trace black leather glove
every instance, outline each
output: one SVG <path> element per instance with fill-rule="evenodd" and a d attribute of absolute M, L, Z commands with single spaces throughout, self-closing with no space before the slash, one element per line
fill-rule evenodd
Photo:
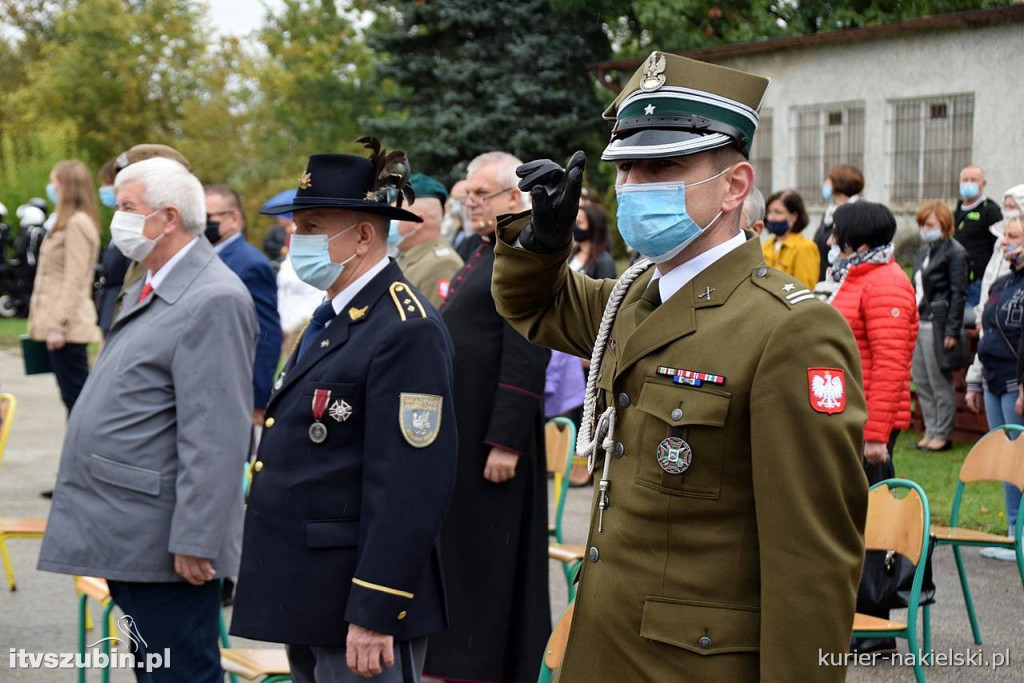
<path fill-rule="evenodd" d="M 532 204 L 532 219 L 519 237 L 520 244 L 528 250 L 538 253 L 550 253 L 564 249 L 571 241 L 578 211 L 586 159 L 584 151 L 576 151 L 565 169 L 549 159 L 536 160 L 518 167 L 516 173 L 521 179 L 518 186 L 521 191 L 530 193 Z"/>

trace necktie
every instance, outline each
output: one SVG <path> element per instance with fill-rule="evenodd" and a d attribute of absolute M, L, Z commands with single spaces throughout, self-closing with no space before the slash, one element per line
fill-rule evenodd
<path fill-rule="evenodd" d="M 145 284 L 140 294 L 139 301 L 140 303 L 146 300 L 150 295 L 153 291 L 153 286 L 149 283 L 145 283 Z"/>
<path fill-rule="evenodd" d="M 298 352 L 297 359 L 301 357 L 304 353 L 320 335 L 327 325 L 336 315 L 332 302 L 329 299 L 316 309 L 302 337 Z"/>

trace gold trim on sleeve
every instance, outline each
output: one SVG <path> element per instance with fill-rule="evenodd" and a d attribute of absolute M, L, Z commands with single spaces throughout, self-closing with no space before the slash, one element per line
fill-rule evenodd
<path fill-rule="evenodd" d="M 413 599 L 414 595 L 415 594 L 364 581 L 354 577 L 352 579 L 353 584 L 372 590 L 409 599 Z"/>

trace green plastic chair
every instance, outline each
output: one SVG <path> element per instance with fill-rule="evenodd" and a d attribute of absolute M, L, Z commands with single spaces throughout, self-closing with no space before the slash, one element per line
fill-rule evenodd
<path fill-rule="evenodd" d="M 926 495 L 917 483 L 903 479 L 888 479 L 873 485 L 869 491 L 867 521 L 865 531 L 865 545 L 868 550 L 894 551 L 909 559 L 916 566 L 908 606 L 906 624 L 857 613 L 854 619 L 853 634 L 854 638 L 879 638 L 897 637 L 907 639 L 909 652 L 915 656 L 914 665 L 915 680 L 919 683 L 924 683 L 925 677 L 921 661 L 922 652 L 931 651 L 930 632 L 930 605 L 920 605 L 920 596 L 927 556 L 930 530 L 930 509 Z M 919 647 L 917 632 L 917 618 L 919 607 L 923 607 L 923 649 Z M 908 494 L 901 498 L 893 497 L 893 490 L 906 490 Z"/>
<path fill-rule="evenodd" d="M 1024 553 L 1022 549 L 1022 528 L 1024 524 L 1024 498 L 1018 508 L 1016 529 L 1013 538 L 959 527 L 959 515 L 966 484 L 984 481 L 1005 482 L 1024 490 L 1024 438 L 1020 438 L 1024 427 L 1017 425 L 1005 425 L 991 430 L 974 445 L 962 464 L 953 503 L 950 527 L 936 526 L 932 528 L 936 547 L 946 545 L 952 547 L 975 644 L 983 644 L 961 554 L 961 546 L 997 546 L 1014 549 L 1021 582 L 1024 587 Z"/>
<path fill-rule="evenodd" d="M 563 417 L 549 419 L 545 426 L 546 466 L 548 472 L 554 474 L 554 521 L 549 526 L 549 558 L 560 562 L 566 579 L 570 603 L 574 597 L 575 593 L 574 575 L 584 556 L 584 546 L 580 544 L 568 544 L 564 542 L 563 529 L 563 517 L 569 484 L 569 473 L 572 467 L 576 440 L 576 427 L 572 421 Z"/>

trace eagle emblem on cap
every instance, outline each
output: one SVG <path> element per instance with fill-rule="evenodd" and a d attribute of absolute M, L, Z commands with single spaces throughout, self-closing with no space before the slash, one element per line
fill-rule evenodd
<path fill-rule="evenodd" d="M 312 184 L 311 181 L 311 173 L 307 170 L 301 175 L 299 179 L 298 184 L 299 189 L 305 190 L 310 188 Z"/>
<path fill-rule="evenodd" d="M 665 84 L 666 80 L 664 73 L 667 65 L 665 56 L 653 51 L 646 61 L 644 65 L 643 79 L 641 80 L 640 87 L 644 92 L 652 92 L 657 90 Z"/>

